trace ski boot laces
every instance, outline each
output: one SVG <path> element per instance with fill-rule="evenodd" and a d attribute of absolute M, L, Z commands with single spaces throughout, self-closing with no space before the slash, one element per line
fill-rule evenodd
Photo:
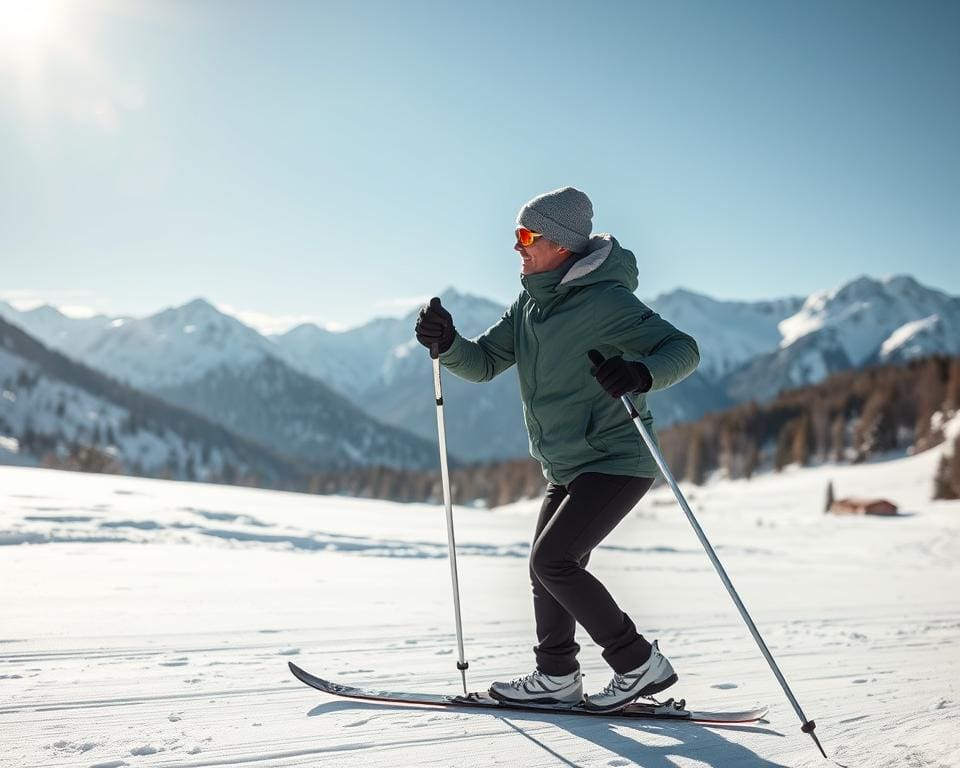
<path fill-rule="evenodd" d="M 534 670 L 533 672 L 521 677 L 514 679 L 510 681 L 510 686 L 518 690 L 523 690 L 525 682 L 533 682 L 540 678 L 542 675 L 538 670 Z"/>
<path fill-rule="evenodd" d="M 615 673 L 613 678 L 609 684 L 601 691 L 600 696 L 611 696 L 615 694 L 619 688 L 621 690 L 626 682 L 626 677 L 618 673 Z"/>

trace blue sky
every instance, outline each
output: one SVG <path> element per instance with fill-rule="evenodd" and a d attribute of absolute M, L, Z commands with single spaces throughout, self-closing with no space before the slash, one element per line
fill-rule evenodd
<path fill-rule="evenodd" d="M 908 273 L 953 295 L 960 291 L 960 4 L 953 2 L 490 2 L 49 2 L 0 4 L 0 173 L 0 298 L 86 307 L 111 313 L 144 314 L 200 296 L 243 313 L 348 325 L 400 310 L 449 286 L 507 303 L 520 290 L 511 229 L 519 205 L 537 193 L 571 183 L 593 197 L 596 231 L 611 232 L 639 257 L 642 298 L 681 286 L 722 298 L 766 298 L 834 287 L 858 275 Z"/>

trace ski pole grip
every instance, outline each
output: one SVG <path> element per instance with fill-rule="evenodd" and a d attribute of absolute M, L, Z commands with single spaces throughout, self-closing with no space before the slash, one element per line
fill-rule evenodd
<path fill-rule="evenodd" d="M 439 358 L 439 343 L 435 342 L 430 345 L 430 357 L 435 360 Z M 429 303 L 430 309 L 437 309 L 441 307 L 441 300 L 437 297 L 432 297 Z"/>
<path fill-rule="evenodd" d="M 587 354 L 590 360 L 596 368 L 604 363 L 605 359 L 599 351 L 595 349 L 590 349 Z"/>

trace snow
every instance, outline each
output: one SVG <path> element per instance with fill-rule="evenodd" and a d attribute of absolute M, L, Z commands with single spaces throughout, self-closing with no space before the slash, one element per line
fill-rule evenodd
<path fill-rule="evenodd" d="M 960 413 L 955 414 L 952 418 L 947 418 L 944 413 L 938 411 L 931 418 L 931 424 L 934 430 L 942 430 L 944 439 L 944 443 L 940 446 L 940 450 L 943 457 L 948 458 L 952 457 L 956 439 L 960 438 Z"/>
<path fill-rule="evenodd" d="M 932 316 L 918 320 L 906 323 L 895 331 L 885 340 L 881 346 L 881 357 L 886 358 L 890 356 L 892 352 L 910 342 L 914 337 L 923 332 L 928 332 L 935 328 L 939 322 L 939 316 L 933 314 Z"/>
<path fill-rule="evenodd" d="M 823 766 L 666 487 L 652 491 L 595 554 L 590 565 L 650 638 L 657 637 L 682 678 L 670 692 L 703 709 L 738 709 L 761 702 L 772 706 L 767 721 L 748 726 L 704 727 L 682 723 L 609 721 L 528 713 L 484 713 L 337 700 L 304 687 L 287 672 L 287 660 L 335 680 L 396 690 L 455 693 L 460 687 L 442 507 L 0 466 L 0 592 L 0 766 L 42 766 L 462 766 Z M 693 508 L 831 757 L 853 767 L 960 765 L 960 502 L 929 501 L 939 448 L 907 458 L 852 466 L 790 467 L 783 474 L 685 488 Z M 534 638 L 526 562 L 538 501 L 532 500 L 489 511 L 464 507 L 455 509 L 468 681 L 473 688 L 530 671 Z M 838 495 L 880 495 L 896 501 L 904 514 L 898 518 L 836 517 L 821 513 L 828 479 Z M 580 637 L 587 689 L 601 688 L 610 677 L 595 645 Z"/>

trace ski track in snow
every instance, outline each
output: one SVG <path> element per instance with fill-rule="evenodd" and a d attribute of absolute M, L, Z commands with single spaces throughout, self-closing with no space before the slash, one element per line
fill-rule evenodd
<path fill-rule="evenodd" d="M 249 766 L 642 766 L 646 768 L 826 765 L 799 724 L 666 488 L 652 492 L 592 559 L 592 566 L 649 637 L 657 637 L 682 678 L 669 692 L 699 709 L 734 709 L 764 702 L 772 707 L 766 721 L 752 725 L 705 727 L 681 723 L 607 721 L 532 713 L 484 713 L 333 699 L 301 685 L 286 670 L 289 659 L 322 676 L 360 686 L 428 692 L 459 691 L 443 513 L 438 507 L 0 467 L 0 605 L 0 766 L 154 767 Z M 852 467 L 822 467 L 689 489 L 692 505 L 831 757 L 846 766 L 939 768 L 960 765 L 960 504 L 928 501 L 936 452 L 907 459 Z M 530 671 L 534 638 L 526 565 L 536 500 L 492 511 L 456 508 L 468 681 L 474 688 Z M 890 496 L 908 513 L 899 519 L 839 518 L 820 513 L 827 477 L 841 494 L 867 492 Z M 610 675 L 593 643 L 580 633 L 586 688 L 602 688 Z"/>

